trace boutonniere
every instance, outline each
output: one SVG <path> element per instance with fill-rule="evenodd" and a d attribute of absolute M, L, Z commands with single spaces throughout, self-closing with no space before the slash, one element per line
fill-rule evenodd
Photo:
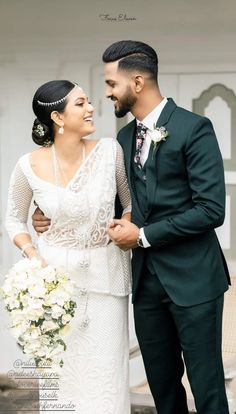
<path fill-rule="evenodd" d="M 157 148 L 160 144 L 162 141 L 166 141 L 166 139 L 169 135 L 169 134 L 165 127 L 161 126 L 162 127 L 156 127 L 154 123 L 154 129 L 149 134 L 153 143 L 154 148 L 153 151 L 153 156 L 155 155 Z"/>

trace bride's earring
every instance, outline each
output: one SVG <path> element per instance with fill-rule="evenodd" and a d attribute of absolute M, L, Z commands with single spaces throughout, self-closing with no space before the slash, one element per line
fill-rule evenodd
<path fill-rule="evenodd" d="M 59 128 L 58 133 L 62 135 L 63 135 L 64 131 L 64 125 L 63 125 Z"/>

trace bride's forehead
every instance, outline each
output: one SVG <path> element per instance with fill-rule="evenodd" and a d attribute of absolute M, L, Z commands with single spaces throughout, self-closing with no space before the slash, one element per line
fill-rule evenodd
<path fill-rule="evenodd" d="M 86 94 L 83 90 L 82 88 L 78 87 L 76 87 L 71 93 L 69 97 L 71 99 L 75 100 L 81 98 L 87 99 L 87 95 Z"/>

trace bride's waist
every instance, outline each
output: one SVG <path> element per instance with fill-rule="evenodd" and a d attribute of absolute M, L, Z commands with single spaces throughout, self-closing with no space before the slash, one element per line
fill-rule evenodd
<path fill-rule="evenodd" d="M 69 270 L 77 270 L 82 269 L 91 271 L 97 274 L 101 271 L 103 275 L 110 273 L 110 267 L 118 268 L 113 270 L 114 273 L 123 262 L 129 260 L 129 252 L 124 252 L 112 242 L 104 246 L 97 246 L 93 248 L 83 249 L 69 248 L 62 246 L 48 245 L 40 236 L 38 244 L 38 249 L 41 256 L 50 264 L 58 266 L 59 265 L 65 266 Z"/>
<path fill-rule="evenodd" d="M 70 277 L 75 281 L 78 287 L 82 288 L 84 287 L 89 290 L 99 292 L 108 293 L 120 296 L 123 296 L 128 294 L 130 290 L 130 252 L 121 250 L 112 242 L 104 246 L 96 245 L 96 247 L 84 249 L 70 248 L 64 246 L 48 245 L 42 237 L 39 238 L 38 248 L 39 252 L 45 259 L 47 263 L 56 266 L 63 266 L 70 273 Z"/>
<path fill-rule="evenodd" d="M 75 255 L 75 256 L 87 254 L 90 252 L 92 255 L 101 254 L 102 251 L 106 252 L 107 250 L 111 250 L 111 247 L 116 245 L 108 238 L 99 243 L 91 243 L 84 245 L 76 242 L 72 243 L 68 242 L 63 243 L 59 242 L 51 243 L 46 239 L 41 236 L 38 239 L 38 249 L 40 253 L 44 252 L 48 252 L 50 251 L 59 253 L 57 255 L 66 254 L 71 256 Z"/>
<path fill-rule="evenodd" d="M 44 233 L 39 237 L 38 241 L 39 245 L 45 245 L 59 249 L 81 250 L 86 250 L 103 248 L 107 246 L 110 242 L 109 236 L 106 233 L 101 236 L 89 237 L 86 235 L 82 237 L 72 237 L 71 238 L 69 234 L 65 234 L 62 238 L 62 236 L 58 237 L 53 237 Z"/>

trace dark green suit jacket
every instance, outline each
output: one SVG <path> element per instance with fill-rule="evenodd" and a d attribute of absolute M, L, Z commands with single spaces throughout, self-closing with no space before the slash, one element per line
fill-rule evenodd
<path fill-rule="evenodd" d="M 183 306 L 190 306 L 212 300 L 228 289 L 229 277 L 227 266 L 214 229 L 223 223 L 225 212 L 225 189 L 223 165 L 222 159 L 215 134 L 211 122 L 206 118 L 195 114 L 177 106 L 172 99 L 169 99 L 158 120 L 157 127 L 164 126 L 170 135 L 161 143 L 153 156 L 153 143 L 151 145 L 148 159 L 146 163 L 147 191 L 148 205 L 144 208 L 138 205 L 132 178 L 132 168 L 133 152 L 136 129 L 136 120 L 132 121 L 119 131 L 118 140 L 123 148 L 126 168 L 132 199 L 132 221 L 139 227 L 144 227 L 145 234 L 152 247 L 146 249 L 138 248 L 133 250 L 132 266 L 133 278 L 133 300 L 138 291 L 140 279 L 146 276 L 143 272 L 145 261 L 149 261 L 172 300 L 177 304 Z"/>

